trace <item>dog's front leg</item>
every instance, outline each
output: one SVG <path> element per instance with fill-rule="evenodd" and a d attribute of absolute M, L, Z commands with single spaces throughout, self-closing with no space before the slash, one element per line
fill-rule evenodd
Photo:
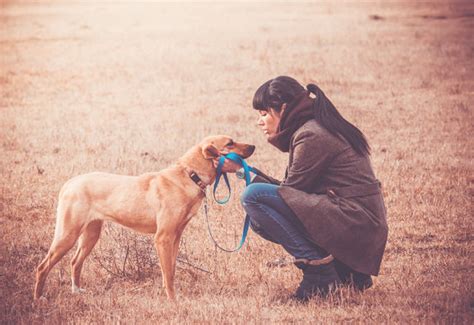
<path fill-rule="evenodd" d="M 157 252 L 159 257 L 163 280 L 163 284 L 166 290 L 167 295 L 169 299 L 174 300 L 175 298 L 174 284 L 175 268 L 176 261 L 174 255 L 174 248 L 176 233 L 162 230 L 158 230 L 157 234 L 155 236 L 155 244 Z"/>
<path fill-rule="evenodd" d="M 200 202 L 198 202 L 191 207 L 184 205 L 179 208 L 175 207 L 175 202 L 173 202 L 173 208 L 169 208 L 165 201 L 163 204 L 157 215 L 157 231 L 155 235 L 155 245 L 159 257 L 163 280 L 163 286 L 165 287 L 168 298 L 172 300 L 175 300 L 174 281 L 175 271 L 180 239 L 183 231 L 191 216 L 196 213 L 196 211 L 199 207 Z"/>

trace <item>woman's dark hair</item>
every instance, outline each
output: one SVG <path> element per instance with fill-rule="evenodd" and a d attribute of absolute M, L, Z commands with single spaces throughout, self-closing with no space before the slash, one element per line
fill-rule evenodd
<path fill-rule="evenodd" d="M 286 76 L 280 76 L 266 82 L 257 89 L 253 99 L 253 108 L 257 110 L 263 110 L 267 111 L 271 108 L 277 112 L 281 111 L 283 104 L 291 102 L 298 95 L 307 90 L 315 95 L 316 99 L 314 103 L 314 117 L 321 125 L 331 133 L 345 139 L 357 153 L 363 155 L 370 155 L 370 147 L 364 135 L 359 129 L 342 117 L 342 116 L 331 102 L 325 95 L 320 88 L 313 84 L 308 84 L 306 89 L 293 78 Z"/>

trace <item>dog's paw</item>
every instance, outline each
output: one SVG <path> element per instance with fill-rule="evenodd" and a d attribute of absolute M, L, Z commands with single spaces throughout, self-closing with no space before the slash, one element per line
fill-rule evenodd
<path fill-rule="evenodd" d="M 73 285 L 72 286 L 72 293 L 75 294 L 85 293 L 86 291 L 86 289 L 78 287 L 79 286 Z"/>
<path fill-rule="evenodd" d="M 47 298 L 43 296 L 34 299 L 32 305 L 33 307 L 37 307 L 46 306 L 48 303 L 49 302 Z"/>

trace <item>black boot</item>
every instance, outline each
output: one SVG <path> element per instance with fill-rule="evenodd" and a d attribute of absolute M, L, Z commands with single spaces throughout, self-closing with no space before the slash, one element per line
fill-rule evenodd
<path fill-rule="evenodd" d="M 331 290 L 335 289 L 340 280 L 336 271 L 333 260 L 328 263 L 321 265 L 314 265 L 299 263 L 294 263 L 297 267 L 303 270 L 303 278 L 294 296 L 294 298 L 300 301 L 307 301 L 312 297 L 318 295 L 324 298 Z"/>
<path fill-rule="evenodd" d="M 369 288 L 373 285 L 373 282 L 370 275 L 369 275 L 354 271 L 352 274 L 352 284 L 356 290 L 363 291 Z"/>
<path fill-rule="evenodd" d="M 373 283 L 370 275 L 364 274 L 353 270 L 349 267 L 339 261 L 336 260 L 334 261 L 336 270 L 341 280 L 341 283 L 345 285 L 352 286 L 356 290 L 363 291 L 371 287 Z"/>

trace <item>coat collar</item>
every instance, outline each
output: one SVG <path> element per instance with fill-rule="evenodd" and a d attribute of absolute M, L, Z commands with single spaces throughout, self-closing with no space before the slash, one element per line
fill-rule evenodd
<path fill-rule="evenodd" d="M 268 142 L 284 152 L 289 152 L 290 142 L 294 132 L 309 120 L 314 118 L 314 107 L 313 109 L 314 99 L 310 98 L 308 92 L 304 91 L 290 102 L 282 113 L 277 132 L 276 134 L 268 138 Z"/>

